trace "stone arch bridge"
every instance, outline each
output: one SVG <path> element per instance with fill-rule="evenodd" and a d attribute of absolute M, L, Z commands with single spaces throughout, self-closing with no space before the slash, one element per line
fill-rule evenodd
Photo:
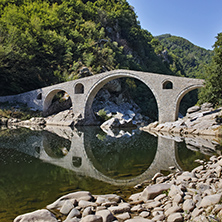
<path fill-rule="evenodd" d="M 180 101 L 186 93 L 197 88 L 203 87 L 204 83 L 204 80 L 181 77 L 152 73 L 127 70 L 114 70 L 112 71 L 106 72 L 92 76 L 83 78 L 54 85 L 35 90 L 17 95 L 11 96 L 0 97 L 0 102 L 10 101 L 14 101 L 26 103 L 30 107 L 45 112 L 49 107 L 55 94 L 61 90 L 67 92 L 71 98 L 74 115 L 82 116 L 86 126 L 88 123 L 92 123 L 95 118 L 91 108 L 94 98 L 99 90 L 108 82 L 115 79 L 124 77 L 135 78 L 147 85 L 152 92 L 155 98 L 157 103 L 159 116 L 158 117 L 160 123 L 173 121 L 177 120 Z"/>

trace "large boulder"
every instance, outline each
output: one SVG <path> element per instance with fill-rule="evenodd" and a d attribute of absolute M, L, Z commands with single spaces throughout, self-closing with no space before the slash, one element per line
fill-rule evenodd
<path fill-rule="evenodd" d="M 190 107 L 187 111 L 188 115 L 189 114 L 196 112 L 200 110 L 200 106 L 192 106 L 194 107 Z"/>
<path fill-rule="evenodd" d="M 66 110 L 58 113 L 52 116 L 50 116 L 46 118 L 46 124 L 49 125 L 58 125 L 69 126 L 73 125 L 74 121 L 74 115 L 72 110 L 70 109 L 68 110 Z"/>
<path fill-rule="evenodd" d="M 41 209 L 43 210 L 38 210 L 30 213 L 24 214 L 19 216 L 14 219 L 14 222 L 33 222 L 33 221 L 37 222 L 41 222 L 45 221 L 50 222 L 56 222 L 58 221 L 54 215 L 49 211 L 45 209 Z"/>
<path fill-rule="evenodd" d="M 170 189 L 171 185 L 172 184 L 154 184 L 156 185 L 152 185 L 145 188 L 141 195 L 141 198 L 145 201 L 150 200 L 148 199 L 153 199 L 157 196 L 165 191 L 168 191 Z"/>

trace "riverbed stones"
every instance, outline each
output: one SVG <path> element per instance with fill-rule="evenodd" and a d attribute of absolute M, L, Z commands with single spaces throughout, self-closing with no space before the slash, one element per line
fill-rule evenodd
<path fill-rule="evenodd" d="M 222 107 L 214 110 L 213 111 L 212 104 L 208 103 L 206 103 L 200 106 L 196 106 L 189 108 L 185 117 L 174 122 L 167 122 L 159 124 L 155 122 L 156 123 L 152 123 L 147 126 L 142 128 L 145 132 L 146 131 L 153 133 L 163 133 L 161 132 L 167 133 L 171 135 L 180 135 L 186 137 L 188 136 L 186 135 L 209 135 L 216 136 L 221 135 L 220 129 L 222 125 L 222 121 L 218 121 L 218 117 L 222 116 Z"/>
<path fill-rule="evenodd" d="M 218 193 L 220 194 L 217 194 L 206 196 L 203 198 L 199 206 L 200 209 L 201 207 L 206 208 L 206 207 L 214 205 L 220 202 L 222 194 L 222 193 Z"/>
<path fill-rule="evenodd" d="M 117 215 L 116 216 L 117 219 L 121 221 L 124 221 L 131 218 L 129 213 L 127 212 Z"/>
<path fill-rule="evenodd" d="M 200 106 L 192 106 L 194 107 L 190 107 L 187 111 L 188 114 L 191 114 L 192 113 L 200 110 Z"/>
<path fill-rule="evenodd" d="M 54 209 L 62 207 L 65 201 L 68 200 L 73 200 L 73 204 L 75 205 L 76 203 L 74 202 L 82 200 L 89 201 L 93 199 L 93 197 L 90 192 L 86 191 L 80 191 L 72 193 L 71 193 L 63 196 L 51 204 L 49 206 L 48 204 L 46 208 L 50 210 L 50 209 Z"/>
<path fill-rule="evenodd" d="M 85 216 L 85 217 L 81 219 L 81 222 L 103 222 L 103 220 L 101 216 L 99 215 L 89 215 Z"/>
<path fill-rule="evenodd" d="M 114 215 L 116 214 L 120 214 L 125 212 L 129 212 L 131 207 L 130 204 L 126 203 L 121 203 L 117 206 L 109 207 L 108 210 L 110 210 Z"/>
<path fill-rule="evenodd" d="M 94 202 L 84 200 L 80 200 L 78 204 L 79 207 L 84 208 L 91 207 L 95 207 L 98 205 Z"/>
<path fill-rule="evenodd" d="M 147 219 L 141 217 L 137 217 L 135 218 L 126 220 L 125 222 L 153 222 L 153 220 Z"/>
<path fill-rule="evenodd" d="M 73 208 L 68 215 L 66 219 L 66 220 L 70 220 L 74 218 L 79 218 L 81 215 L 80 211 L 78 209 L 74 208 Z"/>
<path fill-rule="evenodd" d="M 167 220 L 167 222 L 182 222 L 183 221 L 183 217 L 181 213 L 174 213 L 170 215 L 169 216 Z"/>
<path fill-rule="evenodd" d="M 170 189 L 171 185 L 169 184 L 157 184 L 149 186 L 146 188 L 145 189 L 141 195 L 142 199 L 145 201 L 151 199 L 153 199 L 160 194 L 164 192 L 162 191 L 168 191 L 166 190 Z"/>
<path fill-rule="evenodd" d="M 130 202 L 125 202 L 121 197 L 115 194 L 105 195 L 93 195 L 86 191 L 71 193 L 60 198 L 52 204 L 47 206 L 53 212 L 57 212 L 56 217 L 47 210 L 43 211 L 51 218 L 47 221 L 83 222 L 94 222 L 99 221 L 112 222 L 116 221 L 141 222 L 170 221 L 174 222 L 181 221 L 221 221 L 222 217 L 222 206 L 221 202 L 222 198 L 222 178 L 218 177 L 217 168 L 221 165 L 222 156 L 218 157 L 214 156 L 207 162 L 201 162 L 201 166 L 197 167 L 190 172 L 176 172 L 164 177 L 164 182 L 147 186 L 142 192 L 136 193 L 131 195 L 128 200 Z M 27 215 L 31 218 L 37 217 L 36 222 L 40 215 L 34 212 Z M 20 221 L 16 218 L 13 222 L 29 221 L 27 218 Z M 24 218 L 24 215 L 17 217 L 20 218 Z M 63 219 L 58 220 L 55 218 L 62 218 Z M 154 181 L 150 181 L 151 183 L 155 183 Z M 188 184 L 194 184 L 191 186 Z"/>
<path fill-rule="evenodd" d="M 61 213 L 67 215 L 74 207 L 73 201 L 69 200 L 66 200 L 60 210 Z"/>
<path fill-rule="evenodd" d="M 24 214 L 19 216 L 14 219 L 14 222 L 29 222 L 33 221 L 37 222 L 41 222 L 45 221 L 50 222 L 57 222 L 57 220 L 55 216 L 56 215 L 54 215 L 49 211 L 45 209 L 41 209 L 43 210 L 38 210 L 30 213 Z"/>
<path fill-rule="evenodd" d="M 101 211 L 97 211 L 96 214 L 96 215 L 100 215 L 102 217 L 103 221 L 104 222 L 112 222 L 115 218 L 113 214 L 108 210 L 99 210 Z"/>

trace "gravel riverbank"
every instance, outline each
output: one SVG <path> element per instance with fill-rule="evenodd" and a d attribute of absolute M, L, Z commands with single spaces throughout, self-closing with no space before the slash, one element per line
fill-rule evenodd
<path fill-rule="evenodd" d="M 15 218 L 14 222 L 44 221 L 53 222 L 61 221 L 68 222 L 109 222 L 113 221 L 138 222 L 165 221 L 169 222 L 190 221 L 206 222 L 211 221 L 222 221 L 222 180 L 221 176 L 222 168 L 222 156 L 212 156 L 208 162 L 196 160 L 201 165 L 189 172 L 175 172 L 167 176 L 157 173 L 152 179 L 151 183 L 141 192 L 133 194 L 126 201 L 116 194 L 102 195 L 93 195 L 89 192 L 85 191 L 80 191 L 68 194 L 60 198 L 53 203 L 46 206 L 46 208 L 22 215 Z"/>

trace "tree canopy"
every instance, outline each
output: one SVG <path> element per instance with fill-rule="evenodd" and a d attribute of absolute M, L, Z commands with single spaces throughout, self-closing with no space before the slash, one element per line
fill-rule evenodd
<path fill-rule="evenodd" d="M 210 102 L 214 104 L 216 106 L 221 106 L 222 104 L 222 33 L 219 33 L 216 38 L 218 38 L 217 39 L 214 45 L 214 55 L 211 64 L 208 66 L 207 71 L 205 75 L 206 85 L 201 91 L 200 96 L 200 103 L 206 102 Z"/>
<path fill-rule="evenodd" d="M 205 67 L 211 62 L 212 54 L 213 56 L 213 51 L 204 49 L 193 44 L 187 40 L 181 37 L 173 36 L 169 34 L 165 34 L 163 35 L 158 36 L 154 37 L 157 38 L 160 42 L 163 45 L 172 53 L 178 58 L 179 62 L 181 65 L 183 71 L 183 75 L 186 77 L 199 78 L 203 78 L 205 71 Z"/>
<path fill-rule="evenodd" d="M 111 70 L 120 68 L 125 69 L 148 71 L 160 73 L 174 74 L 161 60 L 155 53 L 152 43 L 153 37 L 148 31 L 141 28 L 133 9 L 125 0 L 63 0 L 0 0 L 0 95 L 14 94 L 65 81 L 71 80 L 76 78 L 80 68 L 85 66 L 88 67 L 93 74 L 99 73 L 105 70 Z"/>
<path fill-rule="evenodd" d="M 16 94 L 65 81 L 76 79 L 80 70 L 84 67 L 88 68 L 93 75 L 107 70 L 122 69 L 128 69 L 198 78 L 206 78 L 206 87 L 201 93 L 201 101 L 210 101 L 216 104 L 221 104 L 221 86 L 222 54 L 221 46 L 222 38 L 220 33 L 217 37 L 217 41 L 214 46 L 214 51 L 204 49 L 194 45 L 185 39 L 167 34 L 154 38 L 151 33 L 146 30 L 142 29 L 132 6 L 125 0 L 4 0 L 0 0 L 0 95 Z M 205 67 L 210 63 L 213 53 L 214 54 L 213 61 L 205 73 Z M 192 98 L 187 98 L 189 104 Z"/>

